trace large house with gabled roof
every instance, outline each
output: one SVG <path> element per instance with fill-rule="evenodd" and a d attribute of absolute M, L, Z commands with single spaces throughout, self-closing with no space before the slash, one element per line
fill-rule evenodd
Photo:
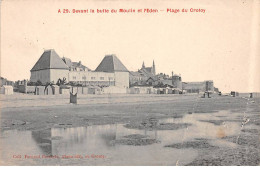
<path fill-rule="evenodd" d="M 116 55 L 106 55 L 94 72 L 87 67 L 83 65 L 80 61 L 78 62 L 73 62 L 68 58 L 60 58 L 58 54 L 57 54 L 53 48 L 49 50 L 45 50 L 44 52 L 36 63 L 31 70 L 31 74 L 30 81 L 33 82 L 41 81 L 44 84 L 51 82 L 55 84 L 60 79 L 66 79 L 66 82 L 73 82 L 77 84 L 81 84 L 85 86 L 114 86 L 122 88 L 129 88 L 129 72 L 122 62 L 118 59 Z"/>
<path fill-rule="evenodd" d="M 95 72 L 103 72 L 112 73 L 114 74 L 115 86 L 129 87 L 129 72 L 127 69 L 117 57 L 117 56 L 113 54 L 111 55 L 106 55 L 102 61 L 96 69 Z"/>
<path fill-rule="evenodd" d="M 69 69 L 68 65 L 65 64 L 55 51 L 56 50 L 45 50 L 44 52 L 36 63 L 31 70 L 31 74 L 30 81 L 34 82 L 38 81 L 38 80 L 42 82 L 42 83 L 55 82 L 60 78 L 66 77 L 64 78 L 67 78 L 68 77 Z"/>

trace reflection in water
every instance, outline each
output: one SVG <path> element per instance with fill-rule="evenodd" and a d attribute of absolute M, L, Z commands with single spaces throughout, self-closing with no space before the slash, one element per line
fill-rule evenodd
<path fill-rule="evenodd" d="M 38 145 L 40 149 L 41 149 L 43 153 L 41 154 L 52 155 L 52 141 L 50 140 L 51 136 L 51 129 L 45 129 L 47 130 L 33 131 L 32 132 L 32 137 Z"/>
<path fill-rule="evenodd" d="M 14 154 L 29 155 L 65 155 L 80 155 L 84 156 L 93 154 L 98 155 L 104 155 L 106 159 L 86 159 L 74 164 L 75 159 L 65 160 L 52 160 L 53 164 L 62 165 L 68 165 L 72 164 L 77 165 L 175 165 L 178 160 L 178 165 L 183 165 L 193 160 L 197 154 L 197 150 L 191 149 L 177 149 L 163 147 L 166 145 L 188 141 L 197 138 L 202 138 L 218 140 L 217 133 L 220 129 L 225 129 L 225 135 L 233 135 L 240 129 L 239 124 L 230 122 L 225 123 L 225 126 L 218 126 L 211 123 L 203 122 L 199 120 L 216 120 L 217 117 L 211 113 L 205 114 L 190 114 L 183 117 L 175 119 L 173 118 L 162 119 L 157 123 L 191 123 L 192 125 L 187 128 L 176 130 L 142 130 L 125 128 L 123 124 L 101 125 L 71 128 L 55 128 L 37 131 L 18 131 L 14 130 L 1 132 L 1 151 L 3 158 L 5 164 L 19 164 L 23 163 L 28 165 L 36 163 L 37 164 L 45 164 L 51 162 L 49 161 L 42 163 L 42 159 L 29 161 L 13 159 L 12 157 Z M 160 140 L 160 143 L 156 143 L 151 145 L 142 146 L 120 145 L 111 144 L 112 141 L 118 139 L 122 139 L 123 137 L 132 134 L 137 134 L 149 136 L 149 138 Z M 223 142 L 211 141 L 210 144 L 216 144 L 226 146 L 230 145 Z M 225 115 L 229 112 L 221 112 L 217 115 Z"/>

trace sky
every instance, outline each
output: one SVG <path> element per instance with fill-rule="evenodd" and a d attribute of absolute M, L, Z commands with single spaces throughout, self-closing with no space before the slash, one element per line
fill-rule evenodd
<path fill-rule="evenodd" d="M 154 59 L 157 73 L 161 72 L 171 75 L 172 71 L 177 74 L 181 74 L 182 80 L 186 82 L 210 80 L 214 80 L 214 85 L 224 92 L 236 91 L 243 92 L 260 92 L 260 80 L 259 76 L 260 64 L 259 32 L 260 28 L 260 0 L 182 0 L 146 0 L 141 1 L 129 0 L 120 1 L 116 0 L 105 0 L 89 1 L 77 0 L 72 2 L 68 0 L 48 0 L 44 1 L 34 0 L 1 0 L 1 76 L 11 80 L 30 79 L 30 71 L 45 49 L 54 49 L 62 57 L 69 57 L 73 61 L 80 61 L 86 66 L 93 70 L 96 68 L 106 54 L 116 54 L 129 71 L 136 71 L 141 68 L 143 60 L 146 66 L 151 66 Z M 158 9 L 159 13 L 96 13 L 97 9 Z M 174 9 L 205 9 L 205 13 L 196 12 L 178 13 L 167 13 L 167 8 Z M 72 13 L 72 9 L 94 9 L 95 13 Z M 63 9 L 69 9 L 71 13 L 57 13 L 59 9 L 63 12 Z"/>

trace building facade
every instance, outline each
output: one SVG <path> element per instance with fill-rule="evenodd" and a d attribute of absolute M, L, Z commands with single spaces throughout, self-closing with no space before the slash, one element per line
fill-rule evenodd
<path fill-rule="evenodd" d="M 95 71 L 90 70 L 89 68 L 85 66 L 80 62 L 73 62 L 68 58 L 60 58 L 58 54 L 52 49 L 50 50 L 45 50 L 44 52 L 31 70 L 31 74 L 30 81 L 33 82 L 41 81 L 44 84 L 51 82 L 55 84 L 60 80 L 66 80 L 67 83 L 70 82 L 77 84 L 80 84 L 86 86 L 114 86 L 122 88 L 129 88 L 129 73 L 127 69 L 117 57 L 116 55 L 106 55 Z"/>
<path fill-rule="evenodd" d="M 117 56 L 113 54 L 111 55 L 106 55 L 99 65 L 96 69 L 95 72 L 112 73 L 114 74 L 114 76 L 113 78 L 115 82 L 115 86 L 123 88 L 129 88 L 129 72 L 127 69 L 117 57 Z"/>
<path fill-rule="evenodd" d="M 35 82 L 40 81 L 43 83 L 53 82 L 56 83 L 59 78 L 68 78 L 69 68 L 62 60 L 55 51 L 56 50 L 45 50 L 44 52 L 31 70 L 31 74 L 30 81 Z"/>

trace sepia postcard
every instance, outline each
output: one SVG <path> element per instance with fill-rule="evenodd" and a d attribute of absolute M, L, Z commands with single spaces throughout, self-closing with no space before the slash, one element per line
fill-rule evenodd
<path fill-rule="evenodd" d="M 260 0 L 82 0 L 0 0 L 1 31 L 0 128 L 0 166 L 7 166 L 213 166 L 260 166 L 260 8 Z"/>

